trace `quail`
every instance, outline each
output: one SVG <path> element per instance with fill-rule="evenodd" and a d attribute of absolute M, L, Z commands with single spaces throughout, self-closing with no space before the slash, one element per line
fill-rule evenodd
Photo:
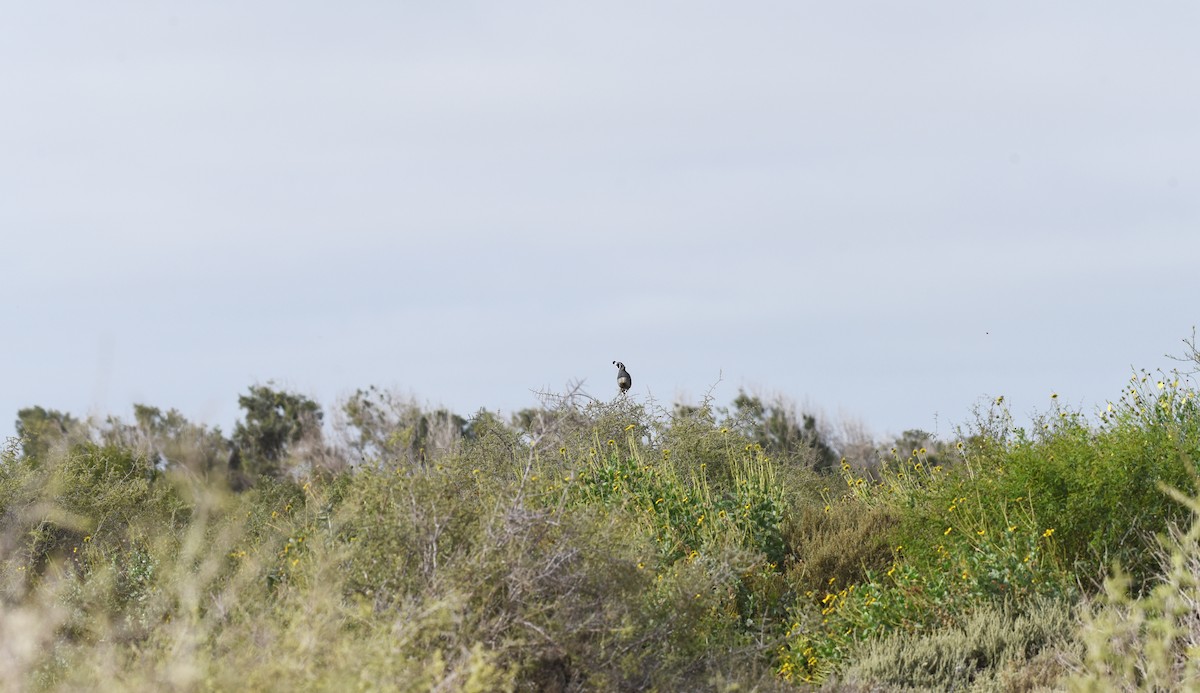
<path fill-rule="evenodd" d="M 632 378 L 625 368 L 624 364 L 613 360 L 613 364 L 618 368 L 617 377 L 617 383 L 620 389 L 620 392 L 623 394 L 629 390 L 632 384 Z"/>

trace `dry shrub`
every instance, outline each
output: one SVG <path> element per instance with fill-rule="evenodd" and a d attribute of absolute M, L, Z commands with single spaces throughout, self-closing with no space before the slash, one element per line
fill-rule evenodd
<path fill-rule="evenodd" d="M 788 549 L 791 564 L 787 576 L 799 593 L 811 592 L 822 594 L 829 584 L 845 585 L 860 583 L 865 577 L 866 571 L 886 569 L 893 556 L 891 533 L 897 522 L 894 512 L 886 506 L 865 507 L 856 503 L 834 502 L 827 505 L 805 504 L 793 510 L 784 525 L 784 539 Z"/>

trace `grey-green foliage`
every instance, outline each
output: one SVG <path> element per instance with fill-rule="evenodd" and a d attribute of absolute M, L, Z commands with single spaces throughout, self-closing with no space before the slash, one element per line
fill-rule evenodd
<path fill-rule="evenodd" d="M 851 657 L 852 665 L 845 671 L 844 682 L 852 684 L 868 684 L 894 690 L 1024 690 L 1053 685 L 1064 672 L 1058 661 L 1057 652 L 1070 651 L 1077 622 L 1071 604 L 1041 598 L 1017 608 L 1010 604 L 989 603 L 963 616 L 960 622 L 922 634 L 896 633 L 881 640 L 868 641 Z"/>
<path fill-rule="evenodd" d="M 342 436 L 357 462 L 386 466 L 423 464 L 433 458 L 456 450 L 464 439 L 471 438 L 475 431 L 474 422 L 443 408 L 426 411 L 414 400 L 371 386 L 365 390 L 359 389 L 341 404 L 339 427 Z M 487 412 L 482 412 L 476 418 L 495 418 Z"/>
<path fill-rule="evenodd" d="M 530 488 L 514 474 L 490 475 L 441 456 L 435 466 L 397 471 L 359 470 L 351 480 L 333 522 L 344 551 L 339 560 L 342 589 L 383 615 L 430 594 L 447 594 L 456 602 L 456 628 L 445 635 L 445 646 L 479 641 L 519 674 L 520 690 L 702 690 L 712 676 L 741 677 L 756 664 L 756 649 L 741 641 L 736 619 L 727 618 L 739 576 L 722 558 L 681 562 L 656 574 L 654 545 L 635 520 L 618 509 L 569 508 L 565 513 L 529 501 Z M 489 455 L 508 455 L 491 436 L 482 439 Z M 469 444 L 463 461 L 472 461 L 477 443 Z"/>
<path fill-rule="evenodd" d="M 816 469 L 827 470 L 834 466 L 838 458 L 836 451 L 820 430 L 815 415 L 797 414 L 793 407 L 780 398 L 764 403 L 761 398 L 740 391 L 734 400 L 731 420 L 749 438 L 774 455 L 810 460 Z"/>
<path fill-rule="evenodd" d="M 45 457 L 55 445 L 66 446 L 84 440 L 88 434 L 86 425 L 69 414 L 57 410 L 44 408 L 40 406 L 19 409 L 15 426 L 17 437 L 21 442 L 22 452 L 25 457 L 35 459 Z"/>
<path fill-rule="evenodd" d="M 323 413 L 316 402 L 302 395 L 275 389 L 268 384 L 251 386 L 248 394 L 239 396 L 238 403 L 244 411 L 244 420 L 237 422 L 232 439 L 239 451 L 245 470 L 252 475 L 280 476 L 287 471 L 285 464 L 290 447 L 304 439 L 320 442 Z"/>
<path fill-rule="evenodd" d="M 219 470 L 223 471 L 230 454 L 230 442 L 224 438 L 219 429 L 192 423 L 174 408 L 164 411 L 156 407 L 140 404 L 134 404 L 134 423 L 127 423 L 116 417 L 109 417 L 100 431 L 100 439 L 109 445 L 119 446 L 138 451 L 163 469 L 183 467 L 201 475 Z"/>

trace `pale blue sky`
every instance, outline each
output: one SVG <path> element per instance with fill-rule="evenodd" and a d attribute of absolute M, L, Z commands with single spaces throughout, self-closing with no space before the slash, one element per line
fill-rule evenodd
<path fill-rule="evenodd" d="M 332 406 L 355 388 L 378 384 L 469 414 L 480 407 L 512 412 L 577 378 L 597 397 L 615 393 L 614 358 L 628 364 L 637 398 L 697 400 L 720 378 L 716 400 L 725 404 L 743 387 L 784 395 L 834 418 L 860 419 L 880 436 L 915 426 L 948 434 L 978 400 L 1004 394 L 1019 415 L 1047 407 L 1051 391 L 1087 410 L 1117 396 L 1132 367 L 1165 366 L 1197 322 L 1200 244 L 1200 5 L 1184 2 L 918 2 L 280 3 L 11 2 L 0 14 L 0 230 L 3 235 L 1 431 L 10 431 L 17 408 L 35 404 L 86 414 L 130 414 L 133 402 L 153 404 L 229 429 L 247 385 L 272 380 Z"/>

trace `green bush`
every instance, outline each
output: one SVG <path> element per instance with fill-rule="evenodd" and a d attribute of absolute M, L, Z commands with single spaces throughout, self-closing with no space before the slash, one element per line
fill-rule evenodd
<path fill-rule="evenodd" d="M 1005 437 L 997 436 L 970 459 L 972 476 L 969 484 L 990 507 L 983 511 L 998 519 L 1008 503 L 1027 503 L 1034 518 L 1053 536 L 1054 549 L 1064 565 L 1085 580 L 1096 580 L 1115 564 L 1122 565 L 1140 586 L 1156 569 L 1152 556 L 1153 538 L 1170 524 L 1186 520 L 1186 511 L 1161 492 L 1160 484 L 1186 488 L 1196 470 L 1194 461 L 1200 451 L 1200 425 L 1195 394 L 1167 376 L 1153 378 L 1144 373 L 1136 375 L 1120 401 L 1108 407 L 1098 428 L 1090 427 L 1082 415 L 1056 406 L 1035 425 L 1033 434 L 1020 429 Z"/>
<path fill-rule="evenodd" d="M 994 602 L 1018 605 L 1040 595 L 1067 595 L 1071 581 L 1056 561 L 1051 533 L 1041 529 L 1028 503 L 1017 497 L 1012 503 L 990 492 L 995 488 L 964 462 L 950 469 L 932 463 L 920 447 L 907 458 L 896 456 L 881 466 L 873 482 L 843 463 L 841 485 L 847 495 L 827 502 L 820 515 L 811 509 L 794 516 L 817 528 L 830 527 L 829 535 L 815 545 L 821 552 L 804 554 L 809 562 L 827 555 L 824 570 L 797 573 L 804 590 L 790 613 L 792 623 L 778 657 L 781 675 L 791 680 L 819 681 L 841 670 L 858 644 L 894 634 L 910 636 L 928 629 L 945 627 L 963 612 Z"/>
<path fill-rule="evenodd" d="M 83 442 L 55 457 L 10 459 L 5 464 L 5 489 L 0 508 L 9 519 L 5 524 L 3 543 L 16 551 L 4 556 L 30 580 L 37 581 L 50 566 L 84 571 L 98 551 L 127 546 L 178 528 L 187 518 L 189 510 L 169 483 L 159 483 L 161 475 L 146 458 L 129 449 Z"/>
<path fill-rule="evenodd" d="M 1066 673 L 1082 689 L 1193 687 L 1200 642 L 1195 537 L 1176 534 L 1168 562 L 1154 556 L 1155 540 L 1187 515 L 1161 488 L 1190 484 L 1200 438 L 1195 396 L 1187 387 L 1143 373 L 1097 424 L 1056 406 L 1030 430 L 1019 429 L 999 404 L 949 442 L 913 430 L 857 468 L 814 469 L 817 426 L 774 415 L 735 421 L 707 404 L 664 415 L 626 398 L 585 404 L 570 396 L 506 422 L 484 411 L 469 419 L 411 408 L 358 412 L 348 454 L 298 432 L 284 406 L 258 416 L 261 463 L 278 432 L 277 471 L 233 492 L 218 469 L 225 439 L 172 413 L 141 406 L 137 425 L 95 429 L 62 415 L 29 409 L 24 416 L 38 440 L 9 442 L 0 457 L 0 689 L 140 689 L 651 690 L 779 690 L 807 681 L 853 690 L 924 689 L 1030 690 L 1064 685 Z M 1132 577 L 1111 582 L 1108 600 L 1093 599 L 1094 580 L 1116 562 Z M 360 461 L 354 470 L 329 463 L 347 457 Z"/>
<path fill-rule="evenodd" d="M 1086 610 L 1083 629 L 1084 651 L 1074 662 L 1076 673 L 1070 680 L 1073 690 L 1179 690 L 1200 691 L 1200 500 L 1168 489 L 1173 499 L 1193 513 L 1190 529 L 1184 531 L 1174 527 L 1155 556 L 1160 569 L 1152 580 L 1152 587 L 1139 597 L 1131 593 L 1133 582 L 1129 574 L 1119 571 L 1105 580 L 1105 592 Z"/>

